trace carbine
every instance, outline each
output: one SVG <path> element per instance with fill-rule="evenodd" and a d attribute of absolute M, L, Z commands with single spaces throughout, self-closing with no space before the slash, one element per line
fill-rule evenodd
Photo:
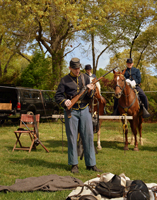
<path fill-rule="evenodd" d="M 87 92 L 88 89 L 87 86 L 84 86 L 78 95 L 77 95 L 73 98 L 71 100 L 71 105 L 66 107 L 68 108 L 66 109 L 70 110 L 73 106 L 80 98 L 85 92 Z M 95 84 L 99 81 L 105 76 L 111 72 L 111 71 L 115 70 L 118 66 L 117 66 L 111 70 L 110 71 L 106 73 L 98 79 L 92 80 L 94 81 L 90 84 Z"/>

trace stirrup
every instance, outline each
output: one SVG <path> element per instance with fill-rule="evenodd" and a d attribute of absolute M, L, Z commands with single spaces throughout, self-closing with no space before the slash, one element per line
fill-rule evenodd
<path fill-rule="evenodd" d="M 147 112 L 148 113 L 144 113 L 143 111 L 143 118 L 149 118 L 151 116 L 149 112 L 145 109 Z"/>
<path fill-rule="evenodd" d="M 147 118 L 151 116 L 150 114 L 145 107 L 143 103 L 141 103 L 142 108 L 143 112 L 143 118 Z"/>

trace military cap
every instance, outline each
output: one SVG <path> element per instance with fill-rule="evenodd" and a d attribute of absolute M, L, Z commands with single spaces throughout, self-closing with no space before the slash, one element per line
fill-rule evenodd
<path fill-rule="evenodd" d="M 88 64 L 86 65 L 85 66 L 85 70 L 89 70 L 93 68 L 90 66 L 92 65 Z"/>
<path fill-rule="evenodd" d="M 72 58 L 70 62 L 70 67 L 76 69 L 76 68 L 80 68 L 81 67 L 80 60 L 81 59 L 76 58 Z"/>
<path fill-rule="evenodd" d="M 130 59 L 127 59 L 126 63 L 133 63 L 133 62 L 132 58 L 128 58 Z"/>

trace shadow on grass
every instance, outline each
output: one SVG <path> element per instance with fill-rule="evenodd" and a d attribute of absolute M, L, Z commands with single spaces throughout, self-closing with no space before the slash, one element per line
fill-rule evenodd
<path fill-rule="evenodd" d="M 15 166 L 16 164 L 18 165 L 20 164 L 21 165 L 33 167 L 40 166 L 47 168 L 55 169 L 59 168 L 57 169 L 64 169 L 68 171 L 69 171 L 69 166 L 68 168 L 67 164 L 65 164 L 54 162 L 50 162 L 40 159 L 35 158 L 31 158 L 21 159 L 22 160 L 13 158 L 9 160 L 12 162 L 14 162 Z"/>
<path fill-rule="evenodd" d="M 63 149 L 63 150 L 60 149 L 56 150 L 58 149 L 54 150 L 52 146 L 51 149 L 49 148 L 45 145 L 44 146 L 49 150 L 49 154 L 50 153 L 54 153 L 67 154 L 67 149 L 66 151 L 63 146 Z M 36 147 L 36 149 L 32 148 L 31 152 L 30 153 L 33 152 L 37 152 L 37 153 L 41 152 L 42 154 L 42 152 L 48 153 L 48 152 L 46 152 L 46 150 L 40 146 L 40 148 Z M 7 146 L 5 147 L 9 150 L 8 151 L 12 152 L 13 147 Z M 23 151 L 29 152 L 25 150 L 14 150 L 14 152 Z M 19 147 L 18 145 L 17 147 Z"/>
<path fill-rule="evenodd" d="M 101 144 L 102 148 L 106 148 L 117 149 L 123 150 L 124 143 L 123 142 L 113 141 L 101 141 Z"/>
<path fill-rule="evenodd" d="M 54 139 L 50 140 L 46 140 L 44 141 L 40 140 L 43 145 L 49 150 L 51 147 L 51 149 L 53 148 L 52 152 L 53 150 L 53 152 L 57 152 L 57 153 L 62 151 L 61 148 L 65 148 L 66 147 L 67 149 L 67 141 L 57 140 L 53 140 Z M 16 141 L 16 137 L 12 147 L 10 146 L 6 146 L 6 149 L 7 147 L 9 151 L 12 151 L 14 145 Z M 26 142 L 28 144 L 26 144 L 29 148 L 29 144 L 30 146 L 31 144 L 29 137 L 28 138 Z M 36 149 L 38 150 L 38 146 L 42 147 L 41 146 L 40 143 L 37 147 L 36 145 Z M 32 151 L 37 151 L 34 149 L 32 149 Z M 22 145 L 23 145 L 22 139 L 21 141 Z M 18 147 L 20 147 L 18 143 L 17 146 Z"/>
<path fill-rule="evenodd" d="M 125 151 L 124 150 L 124 144 L 125 146 L 124 142 L 112 141 L 101 141 L 101 144 L 102 148 L 106 148 L 117 149 Z M 139 146 L 139 151 L 155 151 L 155 152 L 157 151 L 157 147 L 156 146 L 152 146 L 142 145 L 144 146 L 139 145 L 138 148 Z M 129 149 L 132 150 L 134 149 L 134 145 L 128 145 Z"/>
<path fill-rule="evenodd" d="M 64 141 L 60 140 L 55 140 L 51 139 L 53 140 L 47 140 L 43 142 L 46 144 L 48 144 L 49 147 L 54 147 L 55 148 L 64 146 L 65 147 L 66 146 L 67 148 L 67 141 L 63 140 Z M 41 142 L 42 142 L 42 141 L 41 140 Z"/>

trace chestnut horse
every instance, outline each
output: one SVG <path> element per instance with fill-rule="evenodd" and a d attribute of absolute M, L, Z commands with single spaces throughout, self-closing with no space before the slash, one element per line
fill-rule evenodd
<path fill-rule="evenodd" d="M 99 113 L 97 114 L 101 115 L 104 115 L 104 109 L 106 105 L 106 101 L 104 97 L 101 95 L 101 91 L 100 84 L 98 81 L 96 84 L 94 98 L 94 103 L 93 108 L 94 112 L 98 112 L 98 108 L 97 103 L 99 103 Z M 97 133 L 97 149 L 101 150 L 102 149 L 100 139 L 100 129 L 103 119 L 99 119 L 99 129 Z M 92 80 L 90 81 L 92 82 L 94 80 L 96 80 L 94 79 Z M 90 109 L 92 106 L 93 105 L 90 105 Z"/>
<path fill-rule="evenodd" d="M 134 150 L 136 151 L 140 150 L 138 149 L 137 134 L 137 129 L 138 129 L 140 136 L 140 143 L 142 139 L 142 125 L 143 119 L 142 114 L 140 111 L 140 107 L 138 97 L 135 91 L 126 81 L 124 74 L 126 70 L 126 69 L 122 72 L 115 72 L 113 69 L 114 77 L 115 96 L 118 100 L 118 110 L 120 114 L 121 115 L 125 114 L 131 116 L 133 116 L 133 120 L 129 120 L 132 132 L 134 136 L 135 142 Z M 129 150 L 128 145 L 128 135 L 127 137 L 128 132 L 128 128 L 127 127 L 124 129 L 125 135 L 125 145 L 124 150 Z M 124 120 L 122 120 L 122 121 L 124 125 Z"/>
<path fill-rule="evenodd" d="M 100 86 L 99 82 L 97 82 L 95 88 L 94 100 L 93 102 L 95 103 L 91 104 L 90 102 L 89 107 L 90 112 L 95 113 L 95 112 L 97 113 L 98 112 L 98 108 L 97 104 L 99 103 L 99 113 L 97 114 L 102 115 L 104 115 L 104 109 L 106 105 L 106 101 L 104 97 L 102 95 L 101 97 Z M 83 157 L 83 151 L 84 153 L 83 149 L 82 140 L 79 134 L 79 139 L 77 149 L 78 147 L 78 156 L 80 156 L 81 161 Z M 102 149 L 100 139 L 100 128 L 103 120 L 101 119 L 99 119 L 99 129 L 97 133 L 97 149 L 101 150 Z M 95 79 L 91 79 L 91 83 L 92 81 L 93 80 Z"/>

